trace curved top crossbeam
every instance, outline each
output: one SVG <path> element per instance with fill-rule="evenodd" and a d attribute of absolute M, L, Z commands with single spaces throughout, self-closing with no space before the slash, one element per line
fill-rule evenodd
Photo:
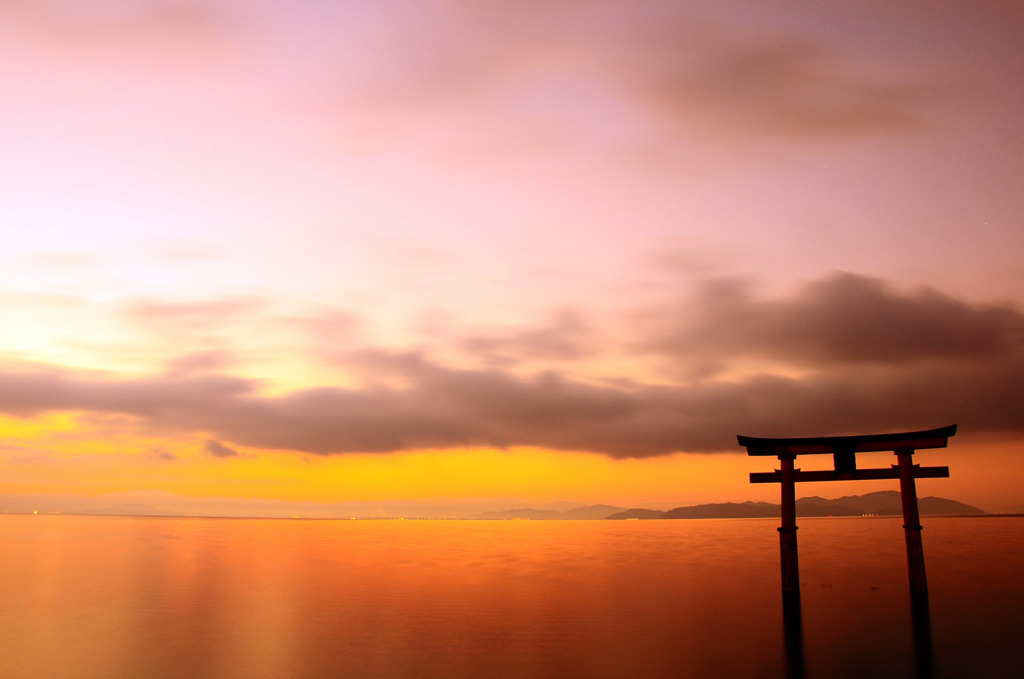
<path fill-rule="evenodd" d="M 948 439 L 956 434 L 957 425 L 953 424 L 942 428 L 910 432 L 864 435 L 793 438 L 762 438 L 739 435 L 737 438 L 740 446 L 746 447 L 749 456 L 776 456 L 783 454 L 795 456 L 802 454 L 830 454 L 852 452 L 894 451 L 898 449 L 915 449 L 942 448 L 947 447 Z"/>

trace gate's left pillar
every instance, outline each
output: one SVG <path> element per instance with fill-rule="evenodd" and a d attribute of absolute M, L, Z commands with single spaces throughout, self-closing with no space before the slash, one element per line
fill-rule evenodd
<path fill-rule="evenodd" d="M 779 458 L 781 465 L 781 525 L 778 530 L 780 537 L 781 574 L 783 595 L 785 599 L 799 599 L 800 590 L 795 503 L 795 456 L 788 453 L 780 453 Z"/>

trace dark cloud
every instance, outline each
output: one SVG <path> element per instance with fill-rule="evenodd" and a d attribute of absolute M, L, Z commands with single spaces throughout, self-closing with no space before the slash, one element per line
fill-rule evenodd
<path fill-rule="evenodd" d="M 672 357 L 730 360 L 745 356 L 775 359 L 804 366 L 828 366 L 836 364 L 867 363 L 901 364 L 932 359 L 986 360 L 1018 351 L 1024 346 L 1024 313 L 1007 305 L 972 304 L 927 288 L 908 293 L 895 291 L 882 280 L 848 273 L 839 273 L 809 284 L 790 299 L 766 300 L 752 296 L 749 284 L 734 280 L 719 281 L 707 285 L 694 297 L 677 306 L 651 311 L 651 317 L 669 319 L 671 326 L 655 330 L 647 346 Z"/>
<path fill-rule="evenodd" d="M 490 364 L 496 366 L 512 364 L 522 361 L 549 360 L 573 360 L 593 355 L 596 351 L 594 330 L 581 313 L 572 309 L 561 309 L 553 313 L 549 322 L 539 327 L 523 329 L 519 328 L 482 332 L 470 335 L 462 340 L 462 348 L 471 355 L 482 357 Z"/>
<path fill-rule="evenodd" d="M 28 415 L 48 410 L 102 410 L 134 415 L 150 426 L 183 433 L 204 432 L 239 445 L 316 453 L 381 452 L 438 447 L 531 445 L 555 449 L 595 451 L 618 457 L 648 456 L 680 451 L 735 450 L 735 435 L 810 435 L 925 428 L 958 421 L 965 432 L 1024 432 L 1024 406 L 1017 396 L 1024 387 L 1024 351 L 1018 349 L 992 361 L 968 363 L 916 364 L 899 368 L 872 366 L 838 370 L 804 378 L 761 375 L 739 382 L 706 382 L 687 385 L 585 384 L 552 372 L 521 379 L 496 370 L 461 370 L 438 365 L 419 355 L 395 355 L 379 352 L 362 360 L 404 374 L 409 387 L 313 388 L 282 396 L 258 396 L 249 384 L 239 380 L 110 380 L 66 374 L 7 374 L 0 377 L 0 409 L 10 414 Z"/>
<path fill-rule="evenodd" d="M 204 445 L 204 451 L 209 455 L 218 458 L 238 457 L 239 453 L 233 449 L 226 446 L 215 440 L 208 440 Z"/>
<path fill-rule="evenodd" d="M 960 83 L 942 79 L 912 80 L 856 69 L 808 41 L 771 38 L 741 42 L 727 39 L 712 41 L 698 57 L 682 48 L 676 60 L 668 59 L 638 74 L 636 94 L 662 118 L 683 126 L 695 120 L 731 136 L 768 135 L 813 138 L 883 132 L 911 131 L 928 127 L 935 105 L 958 98 L 965 87 Z"/>
<path fill-rule="evenodd" d="M 129 380 L 116 380 L 102 374 L 86 373 L 71 373 L 56 369 L 35 369 L 0 373 L 0 410 L 20 417 L 52 410 L 82 410 L 135 415 L 155 421 L 187 422 L 198 409 L 222 409 L 223 405 L 253 392 L 256 383 L 236 378 L 213 376 L 177 379 L 169 378 L 156 378 Z"/>
<path fill-rule="evenodd" d="M 174 454 L 161 448 L 151 448 L 143 454 L 148 458 L 157 461 L 172 461 L 177 459 Z"/>
<path fill-rule="evenodd" d="M 530 446 L 599 452 L 618 457 L 659 455 L 679 451 L 734 450 L 736 433 L 769 436 L 817 435 L 928 428 L 955 422 L 973 433 L 1024 432 L 1024 315 L 1012 307 L 968 302 L 928 289 L 900 293 L 881 280 L 850 274 L 834 274 L 781 299 L 759 299 L 737 281 L 711 284 L 685 303 L 659 309 L 654 316 L 674 323 L 655 327 L 640 345 L 648 358 L 652 351 L 674 366 L 691 370 L 688 382 L 656 384 L 630 380 L 584 380 L 556 370 L 523 375 L 537 357 L 572 358 L 596 341 L 591 326 L 569 313 L 549 325 L 470 339 L 484 352 L 521 359 L 512 369 L 451 367 L 423 351 L 364 350 L 335 353 L 335 365 L 360 379 L 360 386 L 306 389 L 282 395 L 264 395 L 255 381 L 208 374 L 225 359 L 216 353 L 185 356 L 177 361 L 181 370 L 153 378 L 116 379 L 104 374 L 5 364 L 0 372 L 0 413 L 26 417 L 49 411 L 75 411 L 109 426 L 208 436 L 207 453 L 222 457 L 234 445 L 325 454 L 478 446 Z M 783 374 L 752 373 L 750 367 L 766 362 Z"/>
<path fill-rule="evenodd" d="M 654 139 L 664 146 L 666 130 L 711 143 L 747 141 L 756 138 L 817 140 L 883 133 L 902 133 L 931 128 L 941 105 L 960 100 L 975 86 L 963 76 L 924 72 L 912 65 L 915 75 L 901 75 L 900 55 L 893 53 L 889 69 L 867 66 L 860 53 L 829 51 L 817 36 L 771 28 L 751 35 L 699 17 L 678 3 L 565 3 L 461 3 L 449 22 L 424 21 L 417 30 L 401 24 L 401 35 L 382 35 L 381 45 L 402 44 L 406 47 L 372 60 L 378 67 L 365 84 L 354 87 L 355 98 L 383 107 L 455 105 L 465 109 L 469 100 L 508 97 L 508 93 L 565 81 L 601 84 L 590 91 L 592 110 L 627 105 L 656 124 Z M 579 110 L 560 107 L 550 98 L 542 115 L 513 120 L 519 130 L 544 119 L 556 138 L 580 127 Z M 882 8 L 864 9 L 867 16 L 878 15 Z"/>

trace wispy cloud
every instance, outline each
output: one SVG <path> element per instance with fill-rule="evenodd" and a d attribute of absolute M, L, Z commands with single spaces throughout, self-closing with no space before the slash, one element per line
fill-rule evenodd
<path fill-rule="evenodd" d="M 33 30 L 60 40 L 99 40 L 134 39 L 145 33 L 150 37 L 167 35 L 175 38 L 207 33 L 222 22 L 222 14 L 209 4 L 190 0 L 140 0 L 130 3 L 108 2 L 70 2 L 66 0 L 5 0 L 1 5 L 8 18 L 22 21 Z"/>
<path fill-rule="evenodd" d="M 538 327 L 520 328 L 491 329 L 471 334 L 461 341 L 462 349 L 473 356 L 483 357 L 485 361 L 494 366 L 514 364 L 521 361 L 552 360 L 565 361 L 586 357 L 596 353 L 596 333 L 579 310 L 564 308 L 554 312 L 549 323 Z"/>
<path fill-rule="evenodd" d="M 239 457 L 240 455 L 237 451 L 215 440 L 208 440 L 204 445 L 204 451 L 209 455 L 216 458 L 224 458 Z"/>
<path fill-rule="evenodd" d="M 717 137 L 779 136 L 785 138 L 819 139 L 879 133 L 920 131 L 929 127 L 935 107 L 960 98 L 966 86 L 947 77 L 912 79 L 856 68 L 807 40 L 778 38 L 736 40 L 718 36 L 695 53 L 680 46 L 676 60 L 667 60 L 638 72 L 636 94 L 661 118 L 683 128 L 695 122 L 704 130 L 713 128 Z"/>
<path fill-rule="evenodd" d="M 125 305 L 124 315 L 127 319 L 156 328 L 202 329 L 221 325 L 243 317 L 249 317 L 266 307 L 268 300 L 257 297 L 249 296 L 223 299 L 183 302 L 171 302 L 149 299 L 133 300 Z"/>
<path fill-rule="evenodd" d="M 787 299 L 757 300 L 734 285 L 707 288 L 692 307 L 688 326 L 652 336 L 635 359 L 654 351 L 681 364 L 708 355 L 726 365 L 756 355 L 814 368 L 799 376 L 750 372 L 747 377 L 654 384 L 637 380 L 585 381 L 558 369 L 528 374 L 503 369 L 453 367 L 422 351 L 368 349 L 340 354 L 336 359 L 361 376 L 363 386 L 304 389 L 281 395 L 265 395 L 257 382 L 226 376 L 117 379 L 98 374 L 33 368 L 0 374 L 0 411 L 23 417 L 56 409 L 121 414 L 160 430 L 213 435 L 206 452 L 225 457 L 222 443 L 323 454 L 480 446 L 527 446 L 599 452 L 618 457 L 649 456 L 681 451 L 732 450 L 736 433 L 780 435 L 877 431 L 958 422 L 971 432 L 1024 432 L 1024 414 L 1016 396 L 1024 387 L 1024 316 L 1013 308 L 973 303 L 928 290 L 901 294 L 879 280 L 841 273 L 808 286 Z M 534 336 L 525 328 L 518 337 Z"/>
<path fill-rule="evenodd" d="M 165 462 L 166 461 L 173 461 L 178 458 L 172 453 L 162 448 L 155 447 L 148 450 L 144 453 L 144 456 L 155 461 Z"/>
<path fill-rule="evenodd" d="M 401 46 L 374 62 L 376 70 L 363 82 L 349 82 L 345 103 L 359 102 L 379 112 L 447 109 L 476 118 L 496 109 L 495 103 L 514 99 L 520 104 L 478 130 L 503 129 L 520 143 L 534 134 L 536 143 L 564 142 L 586 130 L 615 135 L 601 121 L 615 120 L 618 129 L 647 126 L 646 138 L 661 145 L 682 135 L 688 144 L 730 144 L 754 139 L 819 141 L 882 134 L 917 132 L 933 127 L 944 105 L 960 100 L 974 87 L 966 76 L 939 72 L 905 75 L 898 61 L 885 70 L 868 66 L 854 56 L 828 47 L 811 35 L 767 29 L 758 33 L 742 32 L 705 19 L 673 2 L 654 2 L 632 6 L 616 3 L 490 4 L 470 7 L 460 3 L 447 22 L 422 21 L 417 28 L 402 23 L 400 35 L 384 33 L 383 44 L 399 40 Z M 589 103 L 583 111 L 550 91 L 571 85 L 575 99 Z"/>
<path fill-rule="evenodd" d="M 165 372 L 170 377 L 177 378 L 223 372 L 235 362 L 231 353 L 223 350 L 212 350 L 208 351 L 195 352 L 177 356 L 168 362 Z"/>

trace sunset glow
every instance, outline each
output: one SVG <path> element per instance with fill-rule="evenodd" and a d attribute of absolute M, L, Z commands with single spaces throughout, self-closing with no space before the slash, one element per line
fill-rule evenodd
<path fill-rule="evenodd" d="M 991 511 L 1024 511 L 1024 306 L 1024 53 L 1021 3 L 796 2 L 713 2 L 463 3 L 198 0 L 15 0 L 0 11 L 0 219 L 0 504 L 29 496 L 119 496 L 183 509 L 203 499 L 289 516 L 288 503 L 360 503 L 368 516 L 414 501 L 461 513 L 516 502 L 666 506 L 775 498 L 776 489 L 749 486 L 747 473 L 769 469 L 737 447 L 735 437 L 837 435 L 961 426 L 949 450 L 921 452 L 922 462 L 950 465 L 951 479 L 921 482 L 919 492 L 956 498 Z M 874 490 L 809 486 L 809 494 L 833 495 Z"/>

